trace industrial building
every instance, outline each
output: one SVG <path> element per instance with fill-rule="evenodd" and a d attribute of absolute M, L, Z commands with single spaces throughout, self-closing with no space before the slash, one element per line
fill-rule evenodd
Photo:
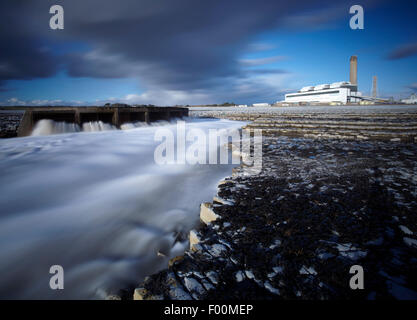
<path fill-rule="evenodd" d="M 296 93 L 290 93 L 285 95 L 285 103 L 338 103 L 342 104 L 353 103 L 358 103 L 361 99 L 362 93 L 358 91 L 357 78 L 357 57 L 353 55 L 350 59 L 350 82 L 343 81 L 330 84 L 324 84 L 304 87 Z"/>
<path fill-rule="evenodd" d="M 417 95 L 413 93 L 409 98 L 401 100 L 401 102 L 408 104 L 417 104 Z"/>
<path fill-rule="evenodd" d="M 271 105 L 268 103 L 255 103 L 251 106 L 256 107 L 268 107 Z"/>

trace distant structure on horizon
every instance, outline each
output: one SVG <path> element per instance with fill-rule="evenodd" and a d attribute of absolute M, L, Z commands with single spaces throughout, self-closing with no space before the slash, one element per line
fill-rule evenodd
<path fill-rule="evenodd" d="M 310 86 L 304 87 L 297 92 L 291 93 L 285 95 L 285 103 L 333 103 L 338 104 L 359 103 L 361 99 L 362 93 L 358 91 L 357 76 L 357 56 L 350 56 L 350 82 L 345 81 L 337 82 L 330 84 L 322 84 L 314 86 Z"/>
<path fill-rule="evenodd" d="M 255 103 L 251 105 L 254 107 L 268 107 L 271 105 L 268 103 Z"/>
<path fill-rule="evenodd" d="M 413 94 L 411 94 L 409 98 L 406 99 L 402 99 L 401 102 L 408 104 L 417 104 L 417 96 L 414 92 Z"/>
<path fill-rule="evenodd" d="M 372 98 L 377 98 L 377 76 L 373 76 L 372 89 Z"/>
<path fill-rule="evenodd" d="M 350 59 L 350 83 L 357 86 L 357 67 L 358 61 L 357 56 L 351 56 Z"/>

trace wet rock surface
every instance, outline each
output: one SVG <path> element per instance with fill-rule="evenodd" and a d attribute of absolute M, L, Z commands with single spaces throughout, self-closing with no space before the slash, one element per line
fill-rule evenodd
<path fill-rule="evenodd" d="M 199 239 L 185 255 L 171 262 L 168 269 L 147 278 L 140 286 L 143 299 L 389 299 L 417 299 L 417 146 L 413 143 L 327 139 L 292 138 L 280 136 L 268 136 L 263 139 L 263 169 L 259 175 L 247 175 L 249 167 L 242 166 L 235 169 L 232 176 L 219 184 L 217 198 L 211 209 L 220 217 L 195 231 L 193 236 Z M 349 285 L 350 269 L 355 264 L 364 268 L 364 290 L 352 290 Z"/>

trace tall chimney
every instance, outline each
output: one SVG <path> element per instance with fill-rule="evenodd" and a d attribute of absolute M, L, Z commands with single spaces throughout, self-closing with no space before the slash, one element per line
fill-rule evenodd
<path fill-rule="evenodd" d="M 372 91 L 372 97 L 375 98 L 377 97 L 377 76 L 373 76 Z"/>
<path fill-rule="evenodd" d="M 351 84 L 357 85 L 357 56 L 351 56 L 350 59 L 350 80 Z"/>

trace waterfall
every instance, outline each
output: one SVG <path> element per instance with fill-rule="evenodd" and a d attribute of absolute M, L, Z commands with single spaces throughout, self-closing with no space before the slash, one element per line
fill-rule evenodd
<path fill-rule="evenodd" d="M 111 124 L 100 121 L 92 121 L 83 123 L 81 128 L 77 123 L 59 122 L 48 119 L 43 119 L 38 121 L 32 131 L 32 136 L 41 136 L 59 134 L 64 133 L 81 132 L 92 132 L 113 130 L 117 130 L 117 127 Z M 131 123 L 126 123 L 121 125 L 120 128 L 122 130 L 128 130 L 146 127 L 153 127 L 167 125 L 171 124 L 172 122 L 162 120 L 148 123 L 142 121 Z"/>
<path fill-rule="evenodd" d="M 40 136 L 58 134 L 62 133 L 77 132 L 81 131 L 80 127 L 77 124 L 73 123 L 62 122 L 58 122 L 48 119 L 44 119 L 37 122 L 33 130 L 31 135 L 34 136 Z"/>

